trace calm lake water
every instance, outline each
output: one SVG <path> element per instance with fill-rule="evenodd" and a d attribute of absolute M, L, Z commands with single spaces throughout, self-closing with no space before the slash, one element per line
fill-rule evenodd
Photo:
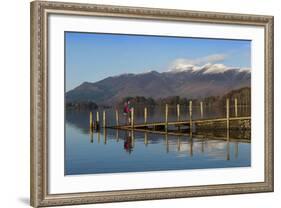
<path fill-rule="evenodd" d="M 66 111 L 65 162 L 65 175 L 86 174 L 110 173 L 149 171 L 174 170 L 212 168 L 239 167 L 246 167 L 251 165 L 251 145 L 248 140 L 232 139 L 228 141 L 219 139 L 214 139 L 210 136 L 205 135 L 201 136 L 169 136 L 149 133 L 137 132 L 109 129 L 103 129 L 99 132 L 91 132 L 89 129 L 89 112 L 85 111 Z M 115 115 L 114 111 L 109 109 L 107 112 L 107 118 L 109 125 L 114 125 Z M 150 113 L 149 121 L 160 120 L 159 113 L 156 109 L 154 113 Z M 240 108 L 239 113 L 245 115 L 249 114 L 250 110 L 245 108 L 243 112 Z M 221 116 L 222 112 L 218 111 L 209 115 L 209 117 L 216 116 Z M 137 122 L 141 122 L 143 118 L 141 114 L 136 114 L 136 118 Z M 170 120 L 176 120 L 175 114 L 170 114 Z M 187 112 L 183 112 L 182 119 L 187 118 Z M 120 114 L 120 119 L 122 122 L 122 114 Z M 195 110 L 194 117 L 197 116 Z"/>

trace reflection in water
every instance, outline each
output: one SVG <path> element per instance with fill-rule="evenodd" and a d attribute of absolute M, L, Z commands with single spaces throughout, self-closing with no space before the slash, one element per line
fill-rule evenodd
<path fill-rule="evenodd" d="M 105 128 L 103 130 L 104 140 L 104 144 L 108 143 L 107 142 L 107 132 Z"/>
<path fill-rule="evenodd" d="M 193 154 L 193 144 L 192 131 L 190 134 L 190 155 L 192 158 Z"/>
<path fill-rule="evenodd" d="M 124 133 L 124 137 L 122 138 L 123 142 L 123 147 L 126 152 L 130 153 L 133 151 L 134 145 L 134 131 L 121 130 L 117 129 L 118 130 L 112 130 L 110 131 L 115 131 L 115 138 L 116 142 L 119 142 L 119 133 L 120 131 Z M 191 134 L 190 132 L 189 137 L 183 136 L 176 136 L 176 141 L 177 151 L 181 153 L 184 148 L 183 149 L 183 145 L 188 144 L 188 148 L 189 156 L 192 157 L 193 155 L 193 150 L 194 140 L 192 137 L 192 132 Z M 230 150 L 231 142 L 229 137 L 229 133 L 225 133 L 226 136 L 221 138 L 223 140 L 219 141 L 215 140 L 209 140 L 211 141 L 215 141 L 218 143 L 225 143 L 226 145 L 226 160 L 230 160 Z M 206 145 L 210 145 L 210 141 L 208 144 L 208 138 L 203 136 L 201 140 L 195 141 L 199 144 L 200 144 L 200 149 L 201 153 L 205 153 L 205 147 Z M 167 133 L 167 134 L 164 135 L 166 151 L 168 154 L 169 150 L 169 145 L 173 146 L 175 143 L 170 144 L 168 138 L 172 136 Z M 234 146 L 234 156 L 236 160 L 238 157 L 238 150 L 239 140 L 234 140 L 236 141 L 232 141 Z M 147 132 L 143 132 L 144 145 L 147 147 L 148 143 L 148 134 L 155 136 L 155 132 L 154 134 Z M 113 139 L 113 135 L 108 135 L 106 130 L 104 130 L 103 133 L 104 140 L 104 144 L 106 144 L 107 138 L 107 136 L 112 137 Z M 93 139 L 94 135 L 93 131 L 90 131 L 90 143 L 93 143 Z M 99 139 L 101 133 L 97 131 L 96 133 Z M 187 138 L 187 142 L 181 142 L 183 138 Z M 208 146 L 207 147 L 208 149 L 212 149 L 214 147 Z M 158 135 L 157 135 L 157 137 L 162 137 Z M 172 141 L 173 139 L 174 138 L 170 138 Z M 242 142 L 246 142 L 244 141 L 239 141 Z"/>
<path fill-rule="evenodd" d="M 90 141 L 92 144 L 94 140 L 93 136 L 93 132 L 94 131 L 90 130 Z"/>
<path fill-rule="evenodd" d="M 169 150 L 169 145 L 168 134 L 165 134 L 166 146 L 166 151 L 168 154 Z"/>
<path fill-rule="evenodd" d="M 226 153 L 227 157 L 226 155 L 226 160 L 230 160 L 230 147 L 229 140 L 227 140 L 227 149 L 226 147 L 227 151 L 227 155 Z"/>
<path fill-rule="evenodd" d="M 148 145 L 147 132 L 145 132 L 144 135 L 144 144 L 147 146 Z"/>
<path fill-rule="evenodd" d="M 119 131 L 120 130 L 116 129 L 116 139 L 118 143 L 119 141 Z"/>
<path fill-rule="evenodd" d="M 177 141 L 178 151 L 180 151 L 180 137 L 177 137 L 177 138 L 178 143 Z"/>
<path fill-rule="evenodd" d="M 239 167 L 247 167 L 251 165 L 251 157 L 250 133 L 242 132 L 242 135 L 235 135 L 235 132 L 193 132 L 175 136 L 167 134 L 162 135 L 145 132 L 130 131 L 107 129 L 102 128 L 100 131 L 91 131 L 88 127 L 88 122 L 84 123 L 83 115 L 79 114 L 75 116 L 77 120 L 67 118 L 66 126 L 65 171 L 65 175 L 84 174 L 109 173 L 148 171 L 174 170 L 212 168 Z"/>
<path fill-rule="evenodd" d="M 239 158 L 238 157 L 238 142 L 236 140 L 235 144 L 234 149 L 235 147 L 235 159 Z"/>
<path fill-rule="evenodd" d="M 130 131 L 126 131 L 126 135 L 124 141 L 124 150 L 125 148 L 126 152 L 131 153 L 133 149 L 133 137 L 132 139 L 133 133 Z"/>
<path fill-rule="evenodd" d="M 204 153 L 204 146 L 205 142 L 204 139 L 202 139 L 201 144 L 201 152 Z"/>

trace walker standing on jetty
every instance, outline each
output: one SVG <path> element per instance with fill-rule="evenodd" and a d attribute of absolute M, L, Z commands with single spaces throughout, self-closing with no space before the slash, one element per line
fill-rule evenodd
<path fill-rule="evenodd" d="M 131 124 L 131 116 L 132 108 L 130 100 L 129 100 L 125 102 L 124 105 L 123 113 L 125 117 L 126 124 L 129 125 Z"/>

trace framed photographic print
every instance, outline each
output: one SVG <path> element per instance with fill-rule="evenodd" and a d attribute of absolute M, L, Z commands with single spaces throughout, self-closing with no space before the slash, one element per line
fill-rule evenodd
<path fill-rule="evenodd" d="M 35 207 L 144 200 L 264 192 L 273 191 L 273 17 L 269 16 L 191 11 L 87 4 L 34 1 L 31 5 L 31 205 Z"/>

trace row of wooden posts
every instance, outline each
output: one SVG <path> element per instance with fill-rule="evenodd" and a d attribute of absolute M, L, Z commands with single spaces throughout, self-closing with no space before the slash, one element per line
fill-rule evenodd
<path fill-rule="evenodd" d="M 96 113 L 96 120 L 94 123 L 93 112 L 90 112 L 90 128 L 100 129 L 100 115 L 98 111 Z M 229 98 L 227 98 L 226 101 L 226 109 L 227 129 L 229 129 Z M 168 119 L 169 107 L 167 103 L 165 106 L 165 127 L 166 131 L 168 127 Z M 190 128 L 192 128 L 192 101 L 189 101 L 189 118 Z M 134 116 L 134 108 L 131 109 L 130 118 L 130 122 L 131 128 L 134 128 L 135 123 Z M 107 127 L 106 122 L 106 112 L 104 109 L 102 112 L 102 127 L 105 128 Z M 237 98 L 235 98 L 234 103 L 235 113 L 235 117 L 239 116 L 238 115 L 238 105 Z M 116 122 L 116 127 L 120 126 L 119 125 L 119 112 L 116 108 L 115 112 Z M 204 116 L 203 106 L 203 102 L 201 100 L 200 105 L 200 114 L 202 120 Z M 180 121 L 180 104 L 177 104 L 177 121 Z M 145 107 L 144 110 L 144 124 L 147 124 L 147 107 Z"/>

